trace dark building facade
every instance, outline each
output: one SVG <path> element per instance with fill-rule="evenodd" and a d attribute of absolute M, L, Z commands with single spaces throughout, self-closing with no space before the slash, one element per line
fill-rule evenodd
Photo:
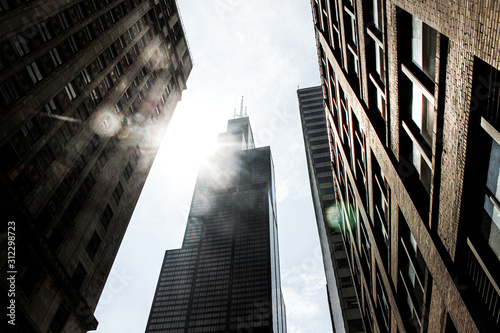
<path fill-rule="evenodd" d="M 182 248 L 166 252 L 146 329 L 146 333 L 161 332 L 183 333 L 206 332 L 286 332 L 285 308 L 281 290 L 278 247 L 278 237 L 273 166 L 269 147 L 255 148 L 248 117 L 231 119 L 228 124 L 227 132 L 219 135 L 215 154 L 202 165 L 195 188 Z"/>
<path fill-rule="evenodd" d="M 366 331 L 382 332 L 500 332 L 500 184 L 499 180 L 500 108 L 500 36 L 500 3 L 479 1 L 337 0 L 311 0 L 330 143 L 335 194 L 339 203 L 337 213 L 348 260 Z"/>
<path fill-rule="evenodd" d="M 335 333 L 346 332 L 350 333 L 359 332 L 364 332 L 363 324 L 348 262 L 341 231 L 334 219 L 336 212 L 336 200 L 333 185 L 333 178 L 331 165 L 330 148 L 325 111 L 323 104 L 323 92 L 321 86 L 299 89 L 297 92 L 304 139 L 311 190 L 324 264 L 327 284 L 327 292 L 332 323 Z"/>
<path fill-rule="evenodd" d="M 0 250 L 0 291 L 6 303 L 15 302 L 15 325 L 5 322 L 11 318 L 3 316 L 1 330 L 7 332 L 85 332 L 96 328 L 97 321 L 93 314 L 118 249 L 164 133 L 193 66 L 176 2 L 171 0 L 153 1 L 136 0 L 32 1 L 0 0 L 0 124 L 1 188 L 0 201 L 2 246 Z M 13 239 L 7 228 L 15 224 L 15 259 L 7 249 L 7 239 Z M 16 281 L 13 285 L 5 279 L 12 275 Z M 14 285 L 15 297 L 8 292 Z"/>

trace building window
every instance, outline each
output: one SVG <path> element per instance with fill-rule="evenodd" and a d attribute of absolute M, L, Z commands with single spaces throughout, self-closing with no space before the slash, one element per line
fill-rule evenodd
<path fill-rule="evenodd" d="M 79 290 L 82 285 L 87 273 L 85 269 L 81 263 L 79 263 L 73 274 L 72 279 L 73 286 L 74 286 L 76 290 Z"/>
<path fill-rule="evenodd" d="M 401 113 L 401 160 L 410 162 L 418 174 L 419 180 L 426 192 L 430 193 L 432 182 L 432 152 L 436 112 L 434 95 L 436 74 L 437 32 L 417 18 L 401 10 L 398 16 L 398 53 L 401 59 L 401 72 L 399 90 L 399 97 Z M 422 213 L 424 210 L 422 205 Z"/>
<path fill-rule="evenodd" d="M 56 68 L 62 64 L 62 61 L 58 51 L 56 47 L 55 47 L 49 51 L 49 54 L 53 63 Z"/>
<path fill-rule="evenodd" d="M 121 186 L 121 182 L 118 182 L 118 183 L 115 189 L 112 194 L 115 201 L 118 204 L 123 194 L 124 190 L 122 184 Z"/>
<path fill-rule="evenodd" d="M 427 271 L 427 267 L 413 235 L 400 210 L 399 214 L 400 216 L 399 231 L 400 235 L 399 258 L 399 285 L 398 292 L 401 301 L 405 306 L 401 308 L 410 316 L 411 325 L 418 333 L 423 324 L 424 315 L 423 313 L 425 297 L 425 275 Z"/>
<path fill-rule="evenodd" d="M 85 68 L 82 72 L 82 77 L 84 81 L 86 84 L 90 84 L 92 81 L 88 68 Z"/>
<path fill-rule="evenodd" d="M 70 83 L 64 87 L 65 91 L 70 101 L 76 98 L 77 95 L 73 87 L 72 83 Z"/>
<path fill-rule="evenodd" d="M 93 40 L 94 38 L 92 31 L 90 28 L 90 25 L 88 25 L 84 27 L 84 30 L 83 28 L 86 37 L 89 42 Z"/>
<path fill-rule="evenodd" d="M 51 332 L 60 332 L 63 328 L 67 321 L 69 317 L 69 312 L 64 305 L 61 304 L 58 309 L 53 318 L 49 326 Z"/>
<path fill-rule="evenodd" d="M 86 15 L 82 7 L 82 3 L 78 3 L 75 7 L 76 7 L 76 9 L 78 16 L 80 20 L 80 21 L 85 19 L 86 17 Z"/>
<path fill-rule="evenodd" d="M 80 47 L 78 43 L 75 38 L 75 35 L 68 37 L 68 42 L 73 53 L 76 54 L 80 49 Z"/>
<path fill-rule="evenodd" d="M 119 63 L 115 65 L 115 71 L 118 77 L 121 77 L 123 75 L 123 71 L 122 67 L 120 63 Z"/>
<path fill-rule="evenodd" d="M 494 137 L 496 138 L 491 140 L 491 147 L 487 175 L 484 198 L 484 203 L 483 207 L 484 211 L 480 227 L 481 233 L 498 260 L 500 260 L 500 173 L 499 169 L 500 163 L 500 140 L 500 134 L 497 130 Z M 495 130 L 490 126 L 489 131 Z M 483 117 L 482 124 L 486 123 Z"/>
<path fill-rule="evenodd" d="M 22 36 L 20 35 L 16 35 L 11 38 L 11 43 L 18 56 L 23 56 L 31 52 L 31 50 L 27 40 Z"/>
<path fill-rule="evenodd" d="M 57 14 L 60 23 L 62 28 L 65 30 L 68 30 L 72 25 L 69 23 L 72 22 L 68 19 L 66 11 L 62 11 Z"/>
<path fill-rule="evenodd" d="M 108 90 L 112 88 L 114 85 L 113 81 L 111 77 L 111 74 L 107 74 L 104 78 L 104 82 L 106 86 L 108 89 Z"/>
<path fill-rule="evenodd" d="M 125 169 L 124 170 L 123 175 L 124 173 L 124 178 L 128 181 L 130 178 L 133 172 L 133 170 L 132 166 L 129 161 Z"/>
<path fill-rule="evenodd" d="M 31 82 L 32 80 L 34 84 L 35 83 L 42 81 L 43 79 L 42 73 L 40 73 L 40 69 L 39 69 L 37 64 L 36 61 L 33 61 L 32 63 L 27 66 L 26 65 L 26 69 L 31 78 Z"/>
<path fill-rule="evenodd" d="M 412 19 L 412 60 L 414 64 L 433 80 L 435 79 L 436 49 L 436 44 L 437 32 L 424 23 L 419 19 L 413 16 Z"/>
<path fill-rule="evenodd" d="M 36 25 L 41 37 L 42 37 L 43 41 L 46 42 L 52 39 L 53 38 L 48 26 L 47 27 L 48 21 L 44 21 Z"/>
<path fill-rule="evenodd" d="M 96 59 L 98 66 L 101 71 L 106 67 L 106 62 L 102 54 L 100 54 Z"/>
<path fill-rule="evenodd" d="M 1 83 L 0 84 L 0 96 L 2 97 L 3 103 L 7 106 L 9 106 L 19 99 L 19 94 L 16 87 L 15 86 L 11 79 L 8 79 Z"/>
<path fill-rule="evenodd" d="M 94 232 L 86 247 L 86 251 L 91 259 L 94 259 L 99 247 L 101 243 L 101 239 L 95 230 Z"/>
<path fill-rule="evenodd" d="M 113 59 L 117 56 L 117 52 L 115 46 L 113 44 L 108 47 L 108 48 L 111 58 Z"/>
<path fill-rule="evenodd" d="M 108 204 L 101 215 L 100 220 L 101 224 L 103 225 L 106 230 L 114 214 L 109 204 Z"/>

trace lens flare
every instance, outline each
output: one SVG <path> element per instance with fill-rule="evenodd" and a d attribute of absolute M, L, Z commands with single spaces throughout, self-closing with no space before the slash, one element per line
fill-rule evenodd
<path fill-rule="evenodd" d="M 355 226 L 356 220 L 352 213 L 356 209 L 348 203 L 339 202 L 334 204 L 326 209 L 326 214 L 325 214 L 328 225 L 336 230 L 340 230 L 343 223 L 348 223 L 351 230 Z M 344 205 L 347 212 L 346 214 L 344 211 Z"/>
<path fill-rule="evenodd" d="M 99 111 L 98 111 L 92 121 L 91 127 L 94 131 L 96 133 L 101 136 L 111 137 L 118 133 L 122 126 L 122 118 L 124 117 L 110 110 L 104 109 Z"/>

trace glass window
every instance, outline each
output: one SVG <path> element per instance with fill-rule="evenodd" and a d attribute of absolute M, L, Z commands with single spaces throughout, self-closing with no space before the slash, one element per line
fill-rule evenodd
<path fill-rule="evenodd" d="M 43 77 L 40 71 L 36 62 L 32 62 L 32 63 L 27 66 L 26 65 L 26 70 L 27 70 L 30 76 L 33 83 L 36 83 L 42 80 L 43 78 Z"/>
<path fill-rule="evenodd" d="M 46 42 L 52 39 L 52 35 L 47 25 L 47 20 L 36 25 L 39 32 L 42 37 L 43 41 Z"/>
<path fill-rule="evenodd" d="M 432 146 L 434 119 L 434 103 L 427 98 L 424 93 L 421 87 L 414 83 L 412 90 L 412 98 L 411 117 L 413 121 L 418 127 L 422 135 L 428 144 Z"/>
<path fill-rule="evenodd" d="M 499 170 L 500 162 L 500 146 L 497 141 L 492 140 L 486 186 L 486 192 L 484 202 L 484 210 L 485 212 L 481 226 L 481 232 L 487 241 L 489 246 L 500 261 L 500 168 Z"/>
<path fill-rule="evenodd" d="M 62 61 L 57 49 L 55 47 L 49 51 L 49 54 L 53 63 L 55 67 L 57 67 L 62 64 Z"/>
<path fill-rule="evenodd" d="M 436 45 L 437 32 L 424 23 L 419 19 L 413 16 L 412 19 L 412 62 L 425 73 L 429 77 L 434 81 L 435 75 Z"/>

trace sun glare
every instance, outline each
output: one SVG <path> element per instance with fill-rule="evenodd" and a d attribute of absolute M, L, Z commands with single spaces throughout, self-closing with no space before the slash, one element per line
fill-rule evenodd
<path fill-rule="evenodd" d="M 217 133 L 221 132 L 219 121 L 216 117 L 211 116 L 210 112 L 206 112 L 206 106 L 196 105 L 199 103 L 190 103 L 186 101 L 182 101 L 177 106 L 162 142 L 161 152 L 157 157 L 156 163 L 162 164 L 162 169 L 167 170 L 178 176 L 177 181 L 181 182 L 195 178 L 201 163 L 207 156 L 213 154 L 217 137 Z"/>

